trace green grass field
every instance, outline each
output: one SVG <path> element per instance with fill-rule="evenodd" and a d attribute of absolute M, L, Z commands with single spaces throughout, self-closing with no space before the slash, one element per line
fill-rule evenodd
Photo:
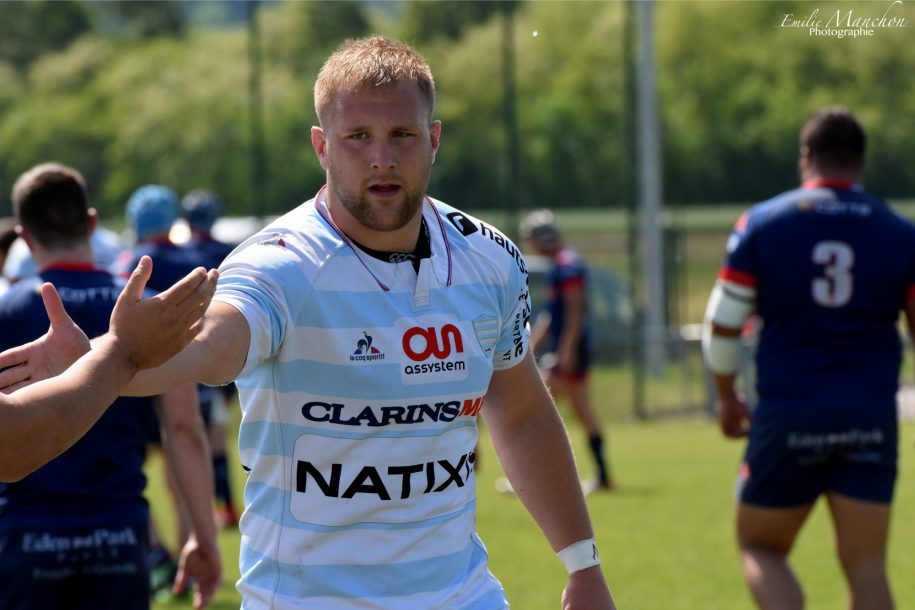
<path fill-rule="evenodd" d="M 596 397 L 608 423 L 611 461 L 621 489 L 615 493 L 590 496 L 588 500 L 603 559 L 603 568 L 620 610 L 751 610 L 753 606 L 741 579 L 732 532 L 733 487 L 743 444 L 722 439 L 713 421 L 699 417 L 679 417 L 637 422 L 628 417 L 629 410 L 615 388 L 620 385 L 618 369 L 603 369 L 595 377 Z M 493 481 L 502 474 L 486 437 L 481 445 L 482 468 L 478 476 L 478 528 L 490 551 L 491 569 L 504 584 L 513 607 L 519 610 L 556 610 L 565 580 L 564 569 L 516 498 L 495 493 Z M 794 564 L 806 590 L 809 610 L 832 610 L 845 606 L 845 589 L 834 555 L 834 543 L 824 504 L 819 504 L 802 534 L 794 554 Z M 915 502 L 915 455 L 911 443 L 915 425 L 906 423 L 901 432 L 900 471 L 891 536 L 889 562 L 898 608 L 915 608 L 915 590 L 907 583 L 915 570 L 915 522 L 910 518 Z M 211 607 L 215 610 L 237 610 L 241 601 L 235 589 L 239 536 L 236 530 L 219 534 L 224 558 L 224 583 Z M 149 497 L 165 528 L 171 531 L 157 464 L 152 465 Z M 583 477 L 590 475 L 590 464 L 580 430 L 563 408 Z M 235 495 L 240 499 L 244 476 L 234 456 Z M 189 601 L 157 603 L 155 609 L 190 608 Z"/>

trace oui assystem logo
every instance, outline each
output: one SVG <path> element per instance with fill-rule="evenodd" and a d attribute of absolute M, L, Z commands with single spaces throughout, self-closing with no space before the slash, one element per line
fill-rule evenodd
<path fill-rule="evenodd" d="M 881 11 L 869 9 L 866 13 L 850 8 L 846 9 L 838 8 L 833 11 L 817 8 L 806 14 L 785 13 L 777 27 L 806 30 L 810 36 L 841 38 L 873 37 L 878 31 L 911 27 L 909 21 L 900 14 L 903 9 L 903 0 L 894 0 Z"/>
<path fill-rule="evenodd" d="M 425 383 L 433 381 L 448 381 L 461 380 L 467 377 L 467 362 L 464 356 L 464 338 L 459 328 L 452 323 L 402 327 L 400 346 L 405 357 L 402 373 L 403 382 L 410 384 Z M 355 348 L 349 355 L 349 362 L 370 363 L 384 360 L 386 355 L 375 342 L 373 336 L 363 330 L 362 336 L 355 341 Z"/>

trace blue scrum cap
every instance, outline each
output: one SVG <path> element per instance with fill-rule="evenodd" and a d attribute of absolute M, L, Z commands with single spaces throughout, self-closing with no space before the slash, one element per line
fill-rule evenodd
<path fill-rule="evenodd" d="M 186 194 L 181 201 L 185 219 L 192 229 L 210 231 L 222 212 L 222 203 L 219 197 L 213 193 L 202 189 L 196 189 Z"/>
<path fill-rule="evenodd" d="M 127 203 L 126 216 L 128 223 L 135 233 L 138 241 L 142 240 L 151 235 L 169 232 L 178 215 L 178 197 L 170 188 L 158 185 L 146 185 L 136 190 L 130 197 Z"/>

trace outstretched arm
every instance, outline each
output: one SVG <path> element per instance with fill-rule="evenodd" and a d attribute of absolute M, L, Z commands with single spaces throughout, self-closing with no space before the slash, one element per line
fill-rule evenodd
<path fill-rule="evenodd" d="M 491 381 L 482 412 L 499 459 L 513 488 L 541 529 L 554 550 L 558 552 L 578 542 L 594 538 L 591 525 L 565 429 L 548 392 L 537 370 L 532 356 L 529 352 L 522 362 L 509 370 L 496 372 Z M 563 610 L 611 610 L 615 607 L 599 565 L 572 572 L 563 595 Z"/>
<path fill-rule="evenodd" d="M 201 316 L 215 289 L 216 273 L 197 270 L 167 292 L 142 301 L 142 292 L 152 268 L 151 261 L 145 257 L 137 267 L 117 302 L 111 319 L 111 331 L 99 339 L 94 349 L 57 377 L 46 379 L 55 366 L 88 347 L 85 337 L 68 317 L 56 292 L 49 283 L 42 286 L 42 295 L 52 326 L 48 334 L 30 345 L 0 355 L 0 367 L 20 364 L 0 374 L 7 381 L 1 385 L 23 388 L 10 394 L 0 394 L 0 481 L 11 481 L 20 479 L 66 450 L 92 426 L 140 368 L 156 364 L 174 354 L 199 331 Z"/>
<path fill-rule="evenodd" d="M 250 339 L 250 332 L 247 320 L 235 307 L 221 302 L 212 302 L 204 316 L 201 331 L 182 351 L 160 366 L 139 372 L 125 390 L 126 394 L 136 396 L 157 395 L 191 382 L 198 382 L 210 385 L 222 385 L 234 380 L 241 371 L 247 358 Z"/>

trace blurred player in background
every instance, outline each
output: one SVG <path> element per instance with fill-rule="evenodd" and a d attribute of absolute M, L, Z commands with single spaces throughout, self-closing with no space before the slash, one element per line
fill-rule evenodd
<path fill-rule="evenodd" d="M 237 527 L 238 515 L 232 496 L 226 449 L 226 425 L 229 415 L 228 406 L 235 397 L 235 384 L 213 387 L 200 384 L 198 388 L 202 413 L 208 431 L 212 455 L 215 487 L 214 491 L 217 502 L 217 520 L 222 527 Z M 207 268 L 218 268 L 233 249 L 233 245 L 218 241 L 212 234 L 213 226 L 222 213 L 222 203 L 218 196 L 206 190 L 199 189 L 188 192 L 182 199 L 181 204 L 184 217 L 190 230 L 190 238 L 186 245 L 197 252 L 206 262 Z"/>
<path fill-rule="evenodd" d="M 804 605 L 803 591 L 787 560 L 797 535 L 819 496 L 825 494 L 835 528 L 838 556 L 848 582 L 852 609 L 887 610 L 893 608 L 885 557 L 897 463 L 897 425 L 896 398 L 902 349 L 896 321 L 904 310 L 910 335 L 915 327 L 915 227 L 862 188 L 866 136 L 860 124 L 846 108 L 830 107 L 811 115 L 800 132 L 800 187 L 753 207 L 739 219 L 728 242 L 727 257 L 708 304 L 702 347 L 717 388 L 721 429 L 728 438 L 750 437 L 741 469 L 736 528 L 745 577 L 760 609 L 801 609 Z M 752 415 L 734 388 L 741 324 L 754 311 L 763 322 L 756 356 L 758 404 Z"/>
<path fill-rule="evenodd" d="M 128 199 L 125 215 L 128 228 L 135 240 L 134 246 L 119 253 L 112 267 L 113 272 L 125 278 L 143 256 L 149 256 L 153 262 L 153 270 L 148 285 L 152 290 L 163 291 L 197 266 L 207 267 L 208 262 L 191 249 L 173 242 L 168 235 L 179 215 L 179 201 L 175 192 L 164 186 L 151 184 L 140 187 Z M 161 538 L 155 514 L 150 520 L 150 540 L 151 586 L 154 592 L 170 589 L 177 567 L 176 562 Z M 190 531 L 190 518 L 188 507 L 184 506 L 174 476 L 177 465 L 171 462 L 169 455 L 165 452 L 165 478 L 175 511 L 177 549 L 182 546 Z M 201 401 L 195 384 L 189 384 L 161 396 L 160 400 L 176 403 L 163 408 L 199 411 Z M 153 416 L 147 422 L 148 441 L 152 450 L 158 450 L 162 445 L 159 422 Z"/>
<path fill-rule="evenodd" d="M 577 252 L 564 243 L 552 212 L 548 210 L 536 210 L 527 215 L 521 225 L 521 236 L 535 252 L 550 259 L 550 269 L 546 276 L 543 296 L 545 305 L 535 320 L 531 332 L 531 348 L 536 353 L 542 353 L 541 368 L 546 383 L 555 397 L 567 397 L 577 418 L 584 426 L 597 472 L 596 477 L 584 483 L 586 493 L 601 490 L 613 490 L 614 484 L 605 456 L 604 439 L 591 398 L 588 374 L 592 357 L 587 300 L 587 267 Z"/>
<path fill-rule="evenodd" d="M 17 239 L 8 248 L 8 256 L 0 266 L 4 276 L 12 282 L 37 275 L 40 271 L 33 258 L 31 251 L 23 239 Z M 96 220 L 96 226 L 91 236 L 91 245 L 95 264 L 100 268 L 107 269 L 112 265 L 118 254 L 128 247 L 117 233 L 103 227 Z"/>
<path fill-rule="evenodd" d="M 147 532 L 148 508 L 143 493 L 146 481 L 142 468 L 146 445 L 142 413 L 153 408 L 148 398 L 123 398 L 109 408 L 83 438 L 58 457 L 20 481 L 0 486 L 0 606 L 5 610 L 78 607 L 119 610 L 148 608 Z M 95 265 L 90 239 L 96 220 L 82 176 L 71 168 L 53 163 L 36 166 L 21 176 L 14 185 L 12 199 L 22 235 L 40 268 L 40 276 L 18 282 L 0 300 L 0 350 L 41 337 L 49 323 L 38 288 L 44 281 L 54 285 L 77 325 L 89 336 L 103 335 L 125 282 Z M 210 569 L 197 572 L 198 598 L 201 606 L 218 585 L 221 570 L 208 492 L 211 481 L 207 444 L 197 412 L 175 408 L 165 400 L 161 415 L 180 491 L 190 510 L 193 534 L 184 548 Z"/>

